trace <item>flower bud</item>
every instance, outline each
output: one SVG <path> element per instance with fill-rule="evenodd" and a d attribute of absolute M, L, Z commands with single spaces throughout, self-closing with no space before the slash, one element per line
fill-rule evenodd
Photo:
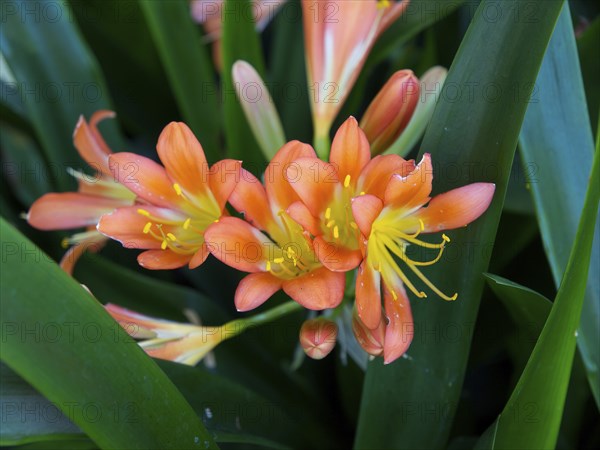
<path fill-rule="evenodd" d="M 356 339 L 359 344 L 365 351 L 371 355 L 376 356 L 382 355 L 384 350 L 384 343 L 386 327 L 385 319 L 383 316 L 377 328 L 373 329 L 369 329 L 361 320 L 358 315 L 356 308 L 355 307 L 353 314 L 352 325 L 352 329 Z"/>
<path fill-rule="evenodd" d="M 322 317 L 305 321 L 300 330 L 300 343 L 305 352 L 310 358 L 320 360 L 329 354 L 335 346 L 337 337 L 338 329 L 335 323 Z"/>
<path fill-rule="evenodd" d="M 411 70 L 402 70 L 393 74 L 368 107 L 359 125 L 365 133 L 371 146 L 371 151 L 373 155 L 379 154 L 385 151 L 398 137 L 406 127 L 410 120 L 418 103 L 420 91 L 419 80 Z"/>

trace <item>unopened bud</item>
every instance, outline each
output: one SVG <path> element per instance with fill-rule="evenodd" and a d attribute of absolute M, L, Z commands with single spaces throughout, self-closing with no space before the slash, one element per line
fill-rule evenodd
<path fill-rule="evenodd" d="M 378 327 L 374 329 L 370 329 L 361 321 L 355 308 L 352 321 L 352 329 L 355 337 L 360 346 L 368 353 L 371 355 L 376 356 L 382 355 L 384 350 L 384 343 L 386 327 L 385 319 L 382 315 L 382 319 L 380 322 Z"/>
<path fill-rule="evenodd" d="M 337 324 L 325 318 L 320 317 L 305 321 L 300 330 L 300 343 L 305 352 L 310 358 L 320 360 L 329 354 L 335 346 L 338 332 Z"/>
<path fill-rule="evenodd" d="M 364 131 L 371 146 L 371 151 L 373 155 L 382 153 L 397 139 L 406 127 L 410 120 L 418 103 L 420 88 L 418 79 L 411 70 L 402 70 L 393 74 L 368 107 L 359 125 Z"/>

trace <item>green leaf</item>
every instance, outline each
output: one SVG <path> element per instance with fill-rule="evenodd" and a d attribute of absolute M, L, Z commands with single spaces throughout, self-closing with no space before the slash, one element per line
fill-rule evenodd
<path fill-rule="evenodd" d="M 597 16 L 590 26 L 577 38 L 577 43 L 583 78 L 587 99 L 587 103 L 590 114 L 591 123 L 595 134 L 598 134 L 598 126 L 600 102 L 600 86 L 597 81 L 600 76 L 600 61 L 597 57 L 597 53 L 598 49 L 597 44 L 600 40 L 600 17 Z"/>
<path fill-rule="evenodd" d="M 212 439 L 192 409 L 175 387 L 157 366 L 105 311 L 103 307 L 33 244 L 2 219 L 0 223 L 3 248 L 1 294 L 1 310 L 3 322 L 3 338 L 2 359 L 37 390 L 55 404 L 99 446 L 105 448 L 215 448 Z"/>
<path fill-rule="evenodd" d="M 52 164 L 54 178 L 61 191 L 76 186 L 75 180 L 66 174 L 66 167 L 82 167 L 82 161 L 73 150 L 72 132 L 81 113 L 88 118 L 94 112 L 100 109 L 111 109 L 110 95 L 92 54 L 82 40 L 75 24 L 71 19 L 72 13 L 66 3 L 58 0 L 42 12 L 43 2 L 11 1 L 3 2 L 6 19 L 0 28 L 0 47 L 8 65 L 14 75 L 16 92 L 19 101 L 24 104 L 27 115 L 35 130 L 37 138 L 42 145 L 47 160 Z M 123 148 L 114 123 L 108 123 L 102 131 L 108 142 L 117 144 L 117 148 Z M 35 11 L 29 15 L 25 11 Z"/>
<path fill-rule="evenodd" d="M 503 411 L 491 428 L 495 429 L 495 439 L 491 442 L 485 438 L 477 448 L 521 449 L 526 448 L 555 448 L 562 416 L 576 345 L 577 330 L 583 306 L 594 237 L 594 232 L 600 201 L 600 152 L 596 151 L 593 164 L 591 177 L 575 240 L 563 278 L 551 311 L 530 359 L 520 379 Z"/>
<path fill-rule="evenodd" d="M 594 144 L 587 109 L 570 12 L 566 7 L 552 39 L 535 87 L 537 101 L 531 104 L 527 112 L 521 133 L 520 144 L 522 159 L 536 170 L 530 183 L 543 242 L 557 287 L 568 263 L 569 253 L 575 239 L 578 218 L 580 217 L 594 153 Z M 588 378 L 596 403 L 600 408 L 600 304 L 600 249 L 597 245 L 593 251 L 585 303 L 579 330 L 578 345 L 588 374 Z M 600 244 L 600 222 L 596 228 L 595 241 Z"/>
<path fill-rule="evenodd" d="M 531 91 L 563 2 L 551 0 L 526 2 L 533 14 L 514 21 L 515 10 L 521 3 L 497 1 L 482 1 L 477 11 L 451 67 L 432 119 L 425 135 L 421 151 L 431 151 L 434 167 L 433 192 L 440 193 L 478 180 L 497 183 L 494 199 L 487 212 L 477 221 L 465 228 L 447 233 L 453 240 L 447 250 L 454 258 L 444 258 L 425 274 L 442 292 L 459 293 L 457 302 L 445 302 L 437 298 L 413 302 L 415 337 L 406 357 L 386 367 L 378 360 L 370 364 L 365 381 L 356 443 L 356 447 L 440 448 L 444 446 L 451 428 L 464 377 L 474 323 L 477 315 L 483 284 L 482 272 L 486 270 L 500 215 L 519 133 Z M 434 405 L 445 411 L 434 423 L 424 420 L 414 410 Z M 443 330 L 457 330 L 457 339 L 445 338 Z M 491 10 L 498 11 L 498 20 L 488 21 L 487 12 Z M 490 86 L 494 87 L 494 101 L 490 101 Z M 515 98 L 515 89 L 519 89 L 519 95 Z M 467 95 L 470 88 L 473 95 Z"/>
<path fill-rule="evenodd" d="M 201 42 L 197 27 L 192 20 L 188 1 L 179 0 L 177 1 L 141 1 L 140 5 L 144 13 L 181 111 L 185 120 L 201 142 L 208 160 L 215 162 L 223 156 L 219 148 L 219 118 L 217 86 L 208 52 Z"/>
<path fill-rule="evenodd" d="M 232 67 L 236 60 L 245 60 L 253 66 L 264 80 L 265 76 L 264 62 L 259 39 L 252 16 L 248 11 L 252 11 L 250 0 L 224 0 L 222 7 L 226 12 L 223 17 L 222 42 L 222 54 L 223 66 L 222 71 L 224 107 L 224 122 L 227 147 L 227 156 L 232 158 L 250 162 L 254 166 L 245 168 L 256 173 L 261 172 L 264 161 L 264 157 L 247 122 L 235 91 L 232 75 Z"/>

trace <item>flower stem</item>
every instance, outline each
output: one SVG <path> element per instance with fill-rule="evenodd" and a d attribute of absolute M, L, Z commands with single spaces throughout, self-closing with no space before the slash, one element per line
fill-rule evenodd
<path fill-rule="evenodd" d="M 331 144 L 327 131 L 323 132 L 323 131 L 316 128 L 313 140 L 313 144 L 317 154 L 322 160 L 327 161 L 329 157 L 330 150 Z"/>
<path fill-rule="evenodd" d="M 301 310 L 303 307 L 295 301 L 290 301 L 283 304 L 259 314 L 243 319 L 237 319 L 227 323 L 223 326 L 230 330 L 233 329 L 238 331 L 229 337 L 240 334 L 248 328 L 268 323 L 288 314 Z"/>

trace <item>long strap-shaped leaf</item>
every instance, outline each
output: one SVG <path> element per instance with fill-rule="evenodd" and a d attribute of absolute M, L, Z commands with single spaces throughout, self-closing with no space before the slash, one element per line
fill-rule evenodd
<path fill-rule="evenodd" d="M 558 293 L 547 321 L 524 371 L 501 415 L 482 437 L 477 448 L 494 449 L 555 448 L 562 416 L 576 345 L 577 332 L 584 301 L 595 227 L 600 199 L 600 153 L 597 148 L 593 163 L 591 178 L 588 188 L 574 243 Z M 528 408 L 529 415 L 524 416 L 525 408 Z"/>
<path fill-rule="evenodd" d="M 415 337 L 406 357 L 385 368 L 378 360 L 369 366 L 364 385 L 356 447 L 439 448 L 444 445 L 451 428 L 462 385 L 483 284 L 482 273 L 488 265 L 520 129 L 534 83 L 563 2 L 552 0 L 527 1 L 528 14 L 524 16 L 521 2 L 482 1 L 456 56 L 422 145 L 422 151 L 431 152 L 434 163 L 434 191 L 441 192 L 475 181 L 488 181 L 497 183 L 494 201 L 483 217 L 465 229 L 450 232 L 453 258 L 443 259 L 426 274 L 445 292 L 460 294 L 456 302 L 446 303 L 436 298 L 414 301 Z M 489 19 L 490 10 L 498 12 L 493 21 Z"/>
<path fill-rule="evenodd" d="M 202 144 L 209 161 L 214 162 L 223 156 L 219 150 L 219 114 L 216 83 L 208 53 L 202 45 L 197 29 L 191 18 L 188 1 L 141 1 L 140 5 L 146 19 L 177 100 L 181 113 Z"/>
<path fill-rule="evenodd" d="M 185 399 L 152 359 L 148 357 L 92 297 L 32 243 L 1 218 L 2 249 L 1 272 L 2 360 L 58 407 L 102 448 L 121 448 L 136 449 L 155 448 L 172 449 L 217 448 L 210 435 Z"/>
<path fill-rule="evenodd" d="M 534 169 L 530 183 L 542 236 L 556 285 L 560 282 L 569 258 L 569 253 L 574 241 L 578 222 L 583 206 L 584 196 L 594 153 L 594 143 L 588 113 L 569 7 L 565 6 L 546 55 L 536 85 L 537 102 L 530 105 L 526 114 L 520 138 L 520 148 L 526 166 Z M 600 406 L 600 307 L 600 247 L 596 246 L 592 254 L 589 279 L 579 331 L 578 344 L 596 403 Z M 600 224 L 596 226 L 596 242 L 600 243 Z"/>
<path fill-rule="evenodd" d="M 32 2 L 11 0 L 3 3 L 2 7 L 5 12 L 0 30 L 0 48 L 16 80 L 7 95 L 18 96 L 18 101 L 24 104 L 26 113 L 34 128 L 51 169 L 47 172 L 61 191 L 76 185 L 75 179 L 67 175 L 66 168 L 83 166 L 73 149 L 72 132 L 81 113 L 88 118 L 95 110 L 112 108 L 108 90 L 94 57 L 81 37 L 73 20 L 73 14 L 66 3 L 59 1 L 47 5 L 39 1 Z M 116 125 L 108 122 L 102 132 L 115 148 L 123 148 L 121 137 L 116 132 Z"/>

